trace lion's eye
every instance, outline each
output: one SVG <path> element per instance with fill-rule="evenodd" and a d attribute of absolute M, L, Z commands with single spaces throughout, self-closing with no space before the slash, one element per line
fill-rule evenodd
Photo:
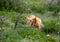
<path fill-rule="evenodd" d="M 32 21 L 31 19 L 30 22 Z"/>
<path fill-rule="evenodd" d="M 33 20 L 30 20 L 31 23 Z"/>

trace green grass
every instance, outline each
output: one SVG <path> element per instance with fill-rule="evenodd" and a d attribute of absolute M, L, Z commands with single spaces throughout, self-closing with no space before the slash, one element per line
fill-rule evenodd
<path fill-rule="evenodd" d="M 51 35 L 49 37 L 46 36 L 48 33 L 50 34 L 51 32 L 54 36 L 55 34 L 57 34 L 57 32 L 59 32 L 60 29 L 59 28 L 60 28 L 60 24 L 57 23 L 58 18 L 57 17 L 56 18 L 50 15 L 50 14 L 43 14 L 43 15 L 38 13 L 23 14 L 23 18 L 21 18 L 22 19 L 22 21 L 20 21 L 20 19 L 18 20 L 23 23 L 25 20 L 24 20 L 24 15 L 26 17 L 27 15 L 30 15 L 32 14 L 35 15 L 43 20 L 42 21 L 44 25 L 44 28 L 42 29 L 43 30 L 43 32 L 40 32 L 37 29 L 33 27 L 29 28 L 29 27 L 25 27 L 25 26 L 23 26 L 23 27 L 19 26 L 19 28 L 17 27 L 15 31 L 13 28 L 10 27 L 11 25 L 8 26 L 8 24 L 4 23 L 6 25 L 6 29 L 3 31 L 0 30 L 0 32 L 3 33 L 1 34 L 2 35 L 0 39 L 1 39 L 1 42 L 20 42 L 20 41 L 23 42 L 25 40 L 25 42 L 30 42 L 31 41 L 31 42 L 34 42 L 37 41 L 37 42 L 45 42 L 46 41 L 48 42 L 49 41 L 49 42 L 55 42 L 58 41 L 57 39 L 58 39 L 58 36 L 59 34 L 56 36 L 57 39 L 56 39 L 52 36 Z M 10 25 L 11 23 L 16 23 L 14 22 L 16 20 L 16 18 L 19 14 L 15 12 L 5 12 L 5 11 L 0 11 L 1 16 L 6 16 L 6 17 L 9 17 L 8 19 L 10 18 L 12 18 L 9 20 L 10 22 L 9 22 Z M 13 21 L 13 19 L 15 20 Z M 50 16 L 48 17 L 48 16 Z M 18 14 L 18 15 L 17 14 Z M 22 14 L 21 14 L 22 15 Z M 7 21 L 6 21 L 7 22 Z M 12 21 L 13 21 L 13 22 Z M 23 24 L 24 25 L 24 24 Z M 26 24 L 25 24 L 26 25 Z M 4 28 L 4 27 L 3 27 Z M 54 33 L 54 34 L 53 34 Z"/>
<path fill-rule="evenodd" d="M 0 10 L 1 8 L 0 13 L 0 18 L 1 16 L 3 20 L 3 24 L 2 21 L 0 21 L 0 41 L 3 42 L 59 42 L 59 36 L 60 34 L 57 33 L 60 32 L 60 7 L 59 9 L 60 6 L 59 5 L 47 6 L 46 7 L 45 2 L 49 1 L 47 0 L 18 0 L 20 1 L 16 1 L 18 2 L 14 4 L 14 3 L 12 0 L 13 3 L 11 3 L 11 7 L 9 7 L 10 5 L 6 8 L 6 6 L 4 6 L 6 4 L 2 5 L 3 3 L 0 4 L 1 5 L 4 7 L 2 7 L 0 6 Z M 38 31 L 38 29 L 34 27 L 26 27 L 26 21 L 27 23 L 26 18 L 28 15 L 34 15 L 40 18 L 41 18 L 42 22 L 44 25 L 43 29 L 42 27 L 42 32 Z M 18 20 L 18 24 L 19 23 L 14 31 L 14 28 L 16 20 Z M 1 29 L 2 27 L 4 30 Z M 16 18 L 19 17 L 18 19 Z M 19 3 L 21 4 L 18 4 Z"/>
<path fill-rule="evenodd" d="M 12 42 L 21 42 L 25 41 L 26 42 L 26 41 L 31 42 L 29 41 L 34 42 L 36 41 L 41 42 L 47 42 L 45 41 L 49 42 L 47 41 L 52 42 L 56 42 L 56 39 L 55 39 L 50 36 L 45 36 L 47 35 L 43 32 L 39 32 L 36 28 L 25 28 L 19 27 L 21 28 L 17 28 L 15 31 L 13 28 L 7 29 L 3 31 L 0 31 L 1 35 L 1 38 L 0 38 L 2 42 L 9 42 L 7 41 Z"/>

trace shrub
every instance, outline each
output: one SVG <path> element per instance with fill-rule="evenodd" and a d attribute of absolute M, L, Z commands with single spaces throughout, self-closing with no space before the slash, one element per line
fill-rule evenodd
<path fill-rule="evenodd" d="M 29 7 L 28 3 L 25 3 L 28 1 L 23 2 L 25 1 L 19 0 L 2 0 L 4 1 L 1 0 L 0 3 L 0 10 L 3 11 L 3 10 L 8 11 L 14 11 L 22 13 L 29 13 L 30 9 L 29 11 Z"/>
<path fill-rule="evenodd" d="M 58 15 L 57 12 L 58 14 L 60 10 L 60 6 L 58 5 L 50 5 L 52 6 L 48 6 L 48 10 L 51 11 L 55 12 L 53 14 L 53 16 L 57 16 Z"/>
<path fill-rule="evenodd" d="M 45 28 L 44 26 L 43 30 L 44 28 L 43 32 L 44 31 L 47 33 L 55 33 L 59 32 L 60 28 L 59 30 L 60 26 L 60 23 L 59 25 L 55 19 L 52 20 L 50 20 L 44 21 Z"/>
<path fill-rule="evenodd" d="M 1 31 L 1 38 L 0 38 L 2 42 L 12 42 L 21 41 L 19 40 L 20 38 L 19 34 L 15 31 L 13 30 L 15 29 L 10 29 L 12 28 L 8 29 L 10 28 L 7 29 L 3 31 Z"/>
<path fill-rule="evenodd" d="M 22 38 L 25 38 L 33 41 L 38 40 L 40 42 L 45 42 L 45 41 L 49 42 L 47 41 L 52 42 L 56 42 L 56 40 L 55 39 L 51 37 L 52 38 L 48 39 L 50 37 L 46 37 L 46 36 L 44 32 L 40 32 L 36 29 L 38 28 L 31 27 L 29 28 L 17 28 L 18 32 Z"/>
<path fill-rule="evenodd" d="M 21 28 L 17 28 L 15 31 L 13 28 L 7 29 L 3 31 L 0 31 L 0 37 L 1 35 L 0 40 L 3 42 L 20 42 L 21 41 L 22 42 L 22 40 L 28 41 L 26 40 L 30 41 L 35 42 L 33 41 L 44 42 L 46 41 L 49 42 L 47 41 L 52 42 L 56 42 L 56 40 L 54 38 L 50 37 L 50 38 L 46 36 L 44 32 L 40 32 L 37 30 L 38 29 L 33 27 L 27 28 L 19 27 Z M 49 39 L 48 40 L 48 38 L 49 38 Z"/>
<path fill-rule="evenodd" d="M 35 3 L 31 4 L 33 5 L 29 5 L 31 6 L 31 10 L 34 12 L 38 13 L 42 13 L 42 14 L 47 12 L 47 7 L 42 5 L 41 6 L 39 2 L 39 4 Z"/>

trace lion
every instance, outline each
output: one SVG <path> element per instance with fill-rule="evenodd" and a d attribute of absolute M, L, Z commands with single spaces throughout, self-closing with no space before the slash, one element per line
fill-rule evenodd
<path fill-rule="evenodd" d="M 40 18 L 39 18 L 34 15 L 31 15 L 27 17 L 27 24 L 29 27 L 33 26 L 39 29 L 40 30 L 43 26 L 44 28 L 44 26 Z"/>

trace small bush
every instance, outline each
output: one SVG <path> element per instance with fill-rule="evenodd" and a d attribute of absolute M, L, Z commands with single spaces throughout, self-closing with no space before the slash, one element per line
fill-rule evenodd
<path fill-rule="evenodd" d="M 44 21 L 44 23 L 45 27 L 43 28 L 46 33 L 55 33 L 59 32 L 60 28 L 59 30 L 60 26 L 60 24 L 58 24 L 56 20 L 52 19 L 54 20 L 50 20 Z"/>
<path fill-rule="evenodd" d="M 60 6 L 58 5 L 50 5 L 52 6 L 48 6 L 48 10 L 51 11 L 55 12 L 53 14 L 53 16 L 57 16 L 60 10 Z"/>
<path fill-rule="evenodd" d="M 46 6 L 42 6 L 39 4 L 35 4 L 37 3 L 31 5 L 31 10 L 34 12 L 38 13 L 42 13 L 42 14 L 47 12 L 47 7 Z"/>

